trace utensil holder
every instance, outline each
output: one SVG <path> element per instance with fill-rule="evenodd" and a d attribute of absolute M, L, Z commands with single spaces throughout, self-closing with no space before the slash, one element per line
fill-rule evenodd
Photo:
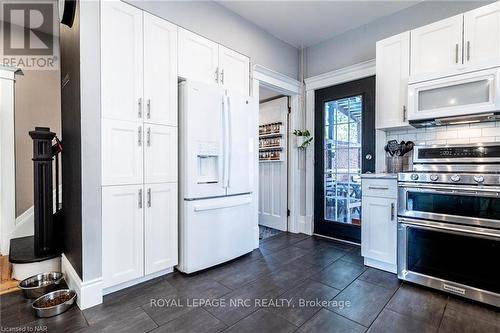
<path fill-rule="evenodd" d="M 403 170 L 403 157 L 401 156 L 386 156 L 386 167 L 387 173 L 395 173 L 402 172 Z"/>

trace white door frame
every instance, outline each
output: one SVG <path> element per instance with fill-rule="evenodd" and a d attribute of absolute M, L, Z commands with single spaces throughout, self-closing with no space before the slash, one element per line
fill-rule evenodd
<path fill-rule="evenodd" d="M 305 79 L 306 101 L 306 127 L 310 132 L 314 134 L 315 112 L 315 90 L 324 88 L 343 83 L 375 75 L 375 59 L 360 63 Z M 306 227 L 312 235 L 314 228 L 314 145 L 310 145 L 306 157 L 306 214 L 305 219 Z M 385 132 L 376 130 L 376 172 L 384 169 L 384 152 L 380 150 L 381 142 L 385 141 Z"/>
<path fill-rule="evenodd" d="M 291 111 L 289 115 L 288 140 L 289 144 L 288 165 L 288 208 L 291 214 L 288 218 L 287 227 L 288 231 L 292 233 L 307 233 L 304 227 L 303 220 L 300 215 L 300 185 L 299 154 L 298 150 L 293 148 L 293 144 L 292 129 L 301 128 L 302 118 L 302 99 L 303 84 L 297 80 L 269 69 L 263 66 L 257 64 L 253 66 L 251 88 L 252 96 L 259 100 L 259 85 L 269 88 L 284 95 L 290 96 L 290 103 Z M 259 172 L 254 173 L 256 188 L 254 195 L 254 202 L 258 202 L 258 182 Z M 255 170 L 259 170 L 258 159 L 256 159 L 256 163 Z M 258 220 L 258 208 L 257 206 L 255 219 Z M 258 147 L 258 135 L 257 137 L 256 147 Z"/>
<path fill-rule="evenodd" d="M 14 103 L 15 97 L 14 93 L 15 75 L 19 70 L 16 68 L 0 65 L 0 142 L 0 233 L 1 237 L 0 242 L 0 252 L 4 255 L 9 253 L 10 240 L 16 226 L 16 216 L 15 207 L 16 203 L 15 174 L 15 142 Z"/>

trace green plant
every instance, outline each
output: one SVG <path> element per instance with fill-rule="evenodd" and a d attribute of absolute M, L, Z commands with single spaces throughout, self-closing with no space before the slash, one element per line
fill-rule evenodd
<path fill-rule="evenodd" d="M 304 149 L 309 145 L 310 145 L 313 140 L 313 138 L 310 133 L 309 130 L 297 130 L 297 129 L 293 131 L 293 133 L 296 137 L 297 136 L 298 141 L 297 139 L 298 148 L 303 149 Z"/>

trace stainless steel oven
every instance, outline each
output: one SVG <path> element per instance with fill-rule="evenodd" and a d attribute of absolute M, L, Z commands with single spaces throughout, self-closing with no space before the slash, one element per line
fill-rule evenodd
<path fill-rule="evenodd" d="M 500 307 L 500 163 L 500 144 L 495 145 L 473 145 L 434 147 L 418 147 L 414 153 L 413 171 L 399 174 L 398 179 L 398 272 L 399 278 Z"/>

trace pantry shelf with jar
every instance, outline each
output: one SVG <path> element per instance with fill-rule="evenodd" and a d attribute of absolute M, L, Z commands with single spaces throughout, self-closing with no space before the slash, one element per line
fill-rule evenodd
<path fill-rule="evenodd" d="M 283 145 L 282 143 L 285 138 L 283 132 L 283 124 L 280 122 L 265 124 L 259 126 L 259 162 L 276 162 L 283 161 L 282 157 L 283 149 Z"/>

